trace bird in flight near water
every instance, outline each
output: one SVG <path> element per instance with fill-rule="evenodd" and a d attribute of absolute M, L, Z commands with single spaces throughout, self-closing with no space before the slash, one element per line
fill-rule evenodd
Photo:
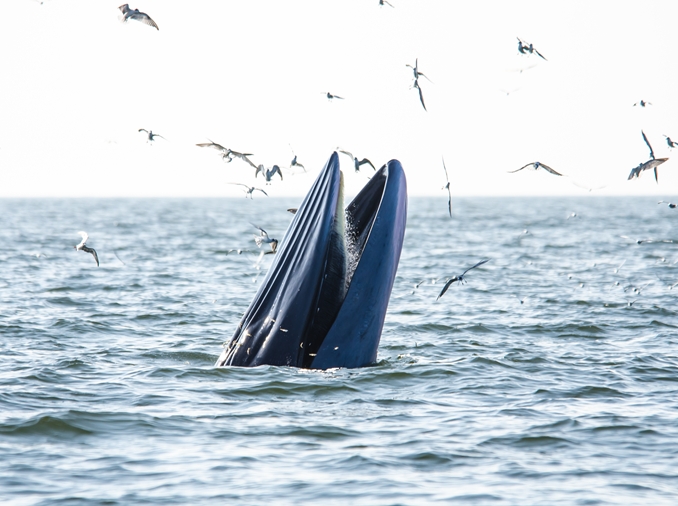
<path fill-rule="evenodd" d="M 443 295 L 454 282 L 458 281 L 461 283 L 465 282 L 464 276 L 467 272 L 484 264 L 489 261 L 489 259 L 485 259 L 472 266 L 465 270 L 462 274 L 448 279 L 442 289 L 440 293 L 436 299 L 437 300 L 443 296 Z"/>
<path fill-rule="evenodd" d="M 156 28 L 156 30 L 160 30 L 159 29 L 158 25 L 152 20 L 148 14 L 141 12 L 137 9 L 131 9 L 128 4 L 124 4 L 119 7 L 119 9 L 123 14 L 123 22 L 126 22 L 130 19 L 136 20 L 140 22 Z"/>
<path fill-rule="evenodd" d="M 448 208 L 449 216 L 452 217 L 451 210 L 451 199 L 450 184 L 447 170 L 445 165 L 444 158 L 442 159 L 443 167 L 445 172 L 446 180 L 446 184 L 440 189 L 446 189 L 448 193 Z"/>
<path fill-rule="evenodd" d="M 88 235 L 85 231 L 80 231 L 79 234 L 81 235 L 82 239 L 80 243 L 73 248 L 77 251 L 80 250 L 93 255 L 93 256 L 98 267 L 99 263 L 97 252 L 92 248 L 86 246 L 86 242 L 88 239 Z"/>
<path fill-rule="evenodd" d="M 542 168 L 550 173 L 558 176 L 562 176 L 562 174 L 556 171 L 550 167 L 538 161 L 529 163 L 518 169 L 513 171 L 507 171 L 510 173 L 514 173 L 524 169 L 528 167 L 532 167 L 535 170 Z"/>
<path fill-rule="evenodd" d="M 642 136 L 646 144 L 650 150 L 650 160 L 647 161 L 640 164 L 636 167 L 632 169 L 629 175 L 628 180 L 635 178 L 639 178 L 641 173 L 646 170 L 653 169 L 656 182 L 658 183 L 658 167 L 662 164 L 668 160 L 668 158 L 664 158 L 656 159 L 652 148 L 647 137 L 641 129 Z"/>

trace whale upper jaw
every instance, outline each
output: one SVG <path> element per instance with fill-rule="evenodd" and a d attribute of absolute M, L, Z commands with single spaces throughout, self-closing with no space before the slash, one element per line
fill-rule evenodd
<path fill-rule="evenodd" d="M 403 242 L 407 211 L 407 195 L 404 171 L 397 160 L 390 161 L 376 173 L 346 209 L 344 218 L 342 192 L 342 180 L 337 153 L 333 153 L 311 188 L 293 219 L 265 279 L 217 362 L 217 366 L 233 365 L 238 366 L 279 365 L 324 369 L 335 367 L 360 367 L 374 363 Z"/>

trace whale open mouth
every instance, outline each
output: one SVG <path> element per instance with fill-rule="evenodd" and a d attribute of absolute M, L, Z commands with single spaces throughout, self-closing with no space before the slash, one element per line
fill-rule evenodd
<path fill-rule="evenodd" d="M 266 277 L 216 364 L 241 366 L 284 365 L 308 368 L 361 367 L 375 362 L 378 345 L 402 247 L 407 213 L 407 196 L 405 175 L 399 162 L 392 160 L 375 174 L 345 210 L 343 206 L 343 183 L 337 154 L 333 153 L 303 201 L 289 227 Z"/>

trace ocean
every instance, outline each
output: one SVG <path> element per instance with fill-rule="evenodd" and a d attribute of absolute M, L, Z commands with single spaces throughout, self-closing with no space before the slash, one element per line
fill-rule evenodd
<path fill-rule="evenodd" d="M 259 286 L 272 259 L 255 247 L 253 222 L 281 240 L 300 199 L 257 196 L 253 199 L 0 199 L 0 502 L 11 505 L 248 504 L 402 505 L 419 504 L 565 505 L 678 504 L 678 211 L 649 197 L 456 198 L 450 219 L 445 198 L 410 197 L 407 230 L 376 364 L 362 369 L 315 371 L 284 367 L 214 368 L 214 364 Z M 489 262 L 473 270 L 436 300 L 445 280 L 486 258 Z M 80 242 L 79 230 L 86 231 L 101 263 L 72 247 Z"/>

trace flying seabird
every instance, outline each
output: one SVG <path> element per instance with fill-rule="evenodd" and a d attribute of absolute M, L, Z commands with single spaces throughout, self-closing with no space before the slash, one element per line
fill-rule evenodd
<path fill-rule="evenodd" d="M 653 105 L 649 102 L 645 101 L 641 99 L 639 102 L 633 104 L 633 106 L 639 106 L 644 108 L 645 107 L 648 105 Z"/>
<path fill-rule="evenodd" d="M 421 76 L 425 77 L 428 80 L 432 83 L 432 82 L 426 75 L 419 71 L 418 70 L 418 58 L 416 58 L 415 61 L 415 65 L 413 66 L 409 64 L 405 65 L 413 70 L 413 76 L 415 81 Z"/>
<path fill-rule="evenodd" d="M 481 261 L 469 268 L 464 271 L 461 275 L 453 277 L 447 280 L 445 284 L 440 293 L 436 299 L 437 300 L 446 292 L 453 282 L 458 281 L 461 283 L 465 282 L 464 278 L 465 274 L 469 271 L 489 261 L 489 258 Z"/>
<path fill-rule="evenodd" d="M 640 164 L 636 167 L 632 169 L 629 175 L 628 180 L 635 178 L 639 178 L 641 173 L 645 170 L 653 169 L 656 182 L 658 183 L 658 173 L 657 168 L 662 164 L 668 160 L 668 158 L 664 158 L 656 159 L 652 148 L 647 137 L 641 129 L 642 136 L 645 142 L 650 150 L 650 160 L 647 161 Z"/>
<path fill-rule="evenodd" d="M 369 164 L 376 172 L 376 169 L 372 162 L 366 158 L 359 161 L 353 154 L 345 150 L 337 148 L 338 151 L 348 156 L 353 159 L 354 167 L 355 172 L 359 172 L 362 165 Z"/>
<path fill-rule="evenodd" d="M 670 148 L 678 147 L 678 143 L 671 140 L 672 139 L 668 136 L 664 135 L 665 139 L 666 137 L 667 144 L 669 147 Z"/>
<path fill-rule="evenodd" d="M 246 184 L 230 182 L 229 184 L 243 186 L 245 189 L 245 198 L 250 197 L 250 199 L 253 199 L 253 192 L 255 191 L 259 191 L 263 193 L 264 195 L 268 196 L 268 194 L 262 189 L 251 186 L 246 185 Z"/>
<path fill-rule="evenodd" d="M 542 168 L 551 173 L 558 176 L 562 176 L 563 175 L 548 166 L 538 161 L 530 163 L 529 163 L 518 169 L 513 171 L 507 171 L 510 173 L 514 173 L 524 169 L 528 167 L 532 167 L 535 170 L 539 170 L 537 169 Z"/>
<path fill-rule="evenodd" d="M 257 177 L 260 171 L 265 178 L 266 183 L 269 184 L 272 178 L 276 173 L 280 176 L 281 180 L 283 180 L 283 175 L 281 170 L 278 165 L 274 165 L 269 169 L 265 169 L 264 165 L 260 164 L 256 169 L 255 174 L 255 178 Z"/>
<path fill-rule="evenodd" d="M 145 132 L 147 135 L 147 142 L 153 142 L 157 136 L 158 137 L 166 140 L 168 140 L 161 135 L 153 133 L 152 130 L 147 130 L 143 128 L 140 128 L 139 130 L 138 128 L 138 132 Z"/>
<path fill-rule="evenodd" d="M 446 178 L 446 185 L 441 188 L 442 189 L 446 189 L 448 192 L 448 209 L 450 217 L 452 217 L 451 210 L 451 199 L 450 184 L 449 179 L 444 160 L 444 158 L 442 158 L 443 167 L 445 172 Z"/>
<path fill-rule="evenodd" d="M 97 266 L 99 266 L 99 262 L 97 253 L 94 249 L 86 246 L 86 242 L 88 239 L 88 235 L 85 231 L 81 231 L 77 232 L 82 236 L 82 241 L 78 245 L 74 246 L 74 249 L 83 251 L 92 254 L 96 262 Z"/>
<path fill-rule="evenodd" d="M 330 92 L 326 92 L 326 96 L 328 100 L 336 99 L 340 99 L 342 100 L 345 98 L 335 95 L 331 94 Z"/>
<path fill-rule="evenodd" d="M 534 47 L 532 43 L 529 44 L 517 37 L 518 43 L 518 49 L 521 54 L 531 54 L 536 53 L 540 57 L 546 61 L 548 60 Z"/>
<path fill-rule="evenodd" d="M 142 23 L 146 24 L 155 28 L 159 31 L 159 28 L 155 22 L 145 13 L 141 12 L 137 9 L 130 9 L 128 4 L 124 4 L 119 7 L 119 9 L 123 14 L 123 22 L 126 22 L 130 19 L 136 20 Z"/>
<path fill-rule="evenodd" d="M 657 203 L 659 204 L 665 203 L 667 204 L 669 208 L 674 209 L 677 207 L 677 204 L 668 202 L 662 200 Z"/>
<path fill-rule="evenodd" d="M 386 0 L 379 0 L 379 5 L 381 6 L 388 5 L 392 7 L 394 7 L 393 5 Z"/>
<path fill-rule="evenodd" d="M 297 156 L 291 146 L 290 144 L 290 150 L 291 148 L 293 154 L 293 158 L 290 164 L 290 167 L 299 167 L 301 168 L 306 172 L 305 166 L 297 161 Z"/>
<path fill-rule="evenodd" d="M 254 227 L 260 231 L 260 236 L 254 236 L 254 239 L 258 247 L 261 248 L 262 243 L 270 244 L 271 250 L 272 252 L 276 252 L 278 243 L 278 239 L 270 238 L 267 232 L 263 229 L 252 223 L 249 223 Z"/>

